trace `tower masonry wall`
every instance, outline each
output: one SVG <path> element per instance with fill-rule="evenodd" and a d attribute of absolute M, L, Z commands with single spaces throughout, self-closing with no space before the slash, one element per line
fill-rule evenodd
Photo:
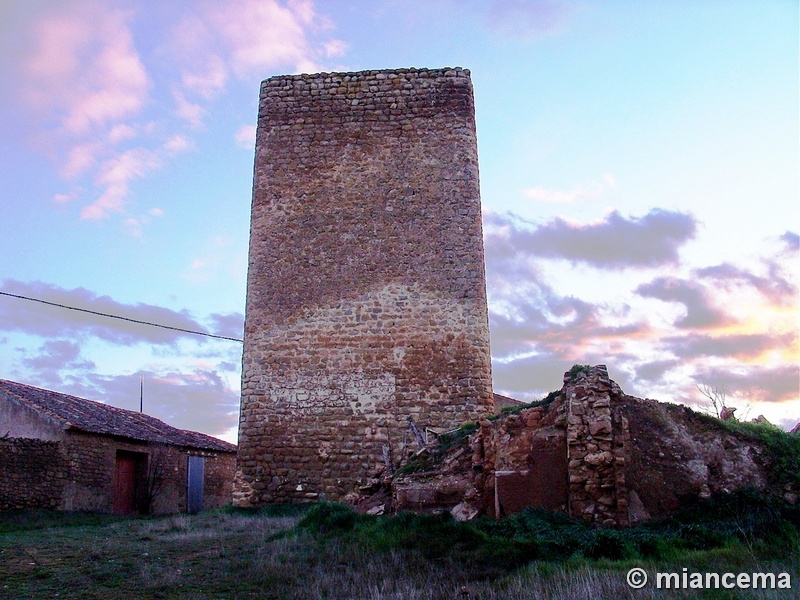
<path fill-rule="evenodd" d="M 469 71 L 460 69 L 407 69 L 272 77 L 261 86 L 252 207 L 237 475 L 234 484 L 234 503 L 241 506 L 325 498 L 345 500 L 385 466 L 384 446 L 393 462 L 416 447 L 408 431 L 408 416 L 420 427 L 450 428 L 492 411 L 491 373 L 473 96 Z"/>

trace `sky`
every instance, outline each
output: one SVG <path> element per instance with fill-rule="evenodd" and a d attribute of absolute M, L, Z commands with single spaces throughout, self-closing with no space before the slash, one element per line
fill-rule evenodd
<path fill-rule="evenodd" d="M 607 364 L 610 375 L 628 394 L 709 409 L 699 388 L 720 390 L 741 419 L 763 416 L 786 429 L 800 420 L 800 301 L 800 152 L 798 112 L 798 2 L 791 0 L 676 1 L 672 0 L 408 0 L 182 0 L 4 0 L 0 13 L 0 292 L 239 339 L 243 329 L 255 128 L 260 81 L 273 75 L 389 68 L 458 66 L 470 69 L 475 93 L 494 390 L 527 402 L 561 387 L 562 374 L 574 364 Z M 177 426 L 236 441 L 242 343 L 140 325 L 0 295 L 0 377 L 138 410 L 142 380 L 144 411 Z"/>

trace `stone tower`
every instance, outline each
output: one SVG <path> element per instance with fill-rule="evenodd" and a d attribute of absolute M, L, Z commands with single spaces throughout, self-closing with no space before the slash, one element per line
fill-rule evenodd
<path fill-rule="evenodd" d="M 451 428 L 492 410 L 491 372 L 473 96 L 469 70 L 455 69 L 408 69 L 282 76 L 266 79 L 261 85 L 252 205 L 237 475 L 234 486 L 234 503 L 241 506 L 316 499 L 345 499 L 384 465 L 384 445 L 394 462 L 417 445 L 409 437 L 409 415 L 422 430 L 426 427 Z"/>

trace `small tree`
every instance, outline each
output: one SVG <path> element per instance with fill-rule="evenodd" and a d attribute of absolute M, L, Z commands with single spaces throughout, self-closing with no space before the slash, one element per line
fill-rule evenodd
<path fill-rule="evenodd" d="M 704 380 L 701 385 L 695 385 L 701 394 L 707 399 L 706 406 L 706 410 L 721 420 L 736 420 L 734 413 L 739 409 L 730 405 L 727 390 L 726 386 L 707 385 Z M 750 408 L 748 404 L 744 417 L 745 419 L 749 412 Z"/>
<path fill-rule="evenodd" d="M 147 462 L 146 469 L 145 488 L 143 502 L 143 509 L 146 514 L 151 514 L 153 509 L 153 503 L 160 493 L 166 478 L 165 476 L 168 460 L 168 450 L 166 446 L 162 444 L 150 444 L 149 448 L 150 450 Z"/>

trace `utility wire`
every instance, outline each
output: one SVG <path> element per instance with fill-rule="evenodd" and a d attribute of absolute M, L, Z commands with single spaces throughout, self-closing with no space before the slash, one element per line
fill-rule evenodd
<path fill-rule="evenodd" d="M 60 304 L 26 296 L 13 294 L 6 292 L 0 291 L 0 295 L 31 301 L 66 309 L 130 322 L 155 327 L 186 333 L 213 338 L 239 342 L 243 342 L 242 339 L 211 334 L 209 333 L 191 330 L 129 318 L 111 314 Z"/>

